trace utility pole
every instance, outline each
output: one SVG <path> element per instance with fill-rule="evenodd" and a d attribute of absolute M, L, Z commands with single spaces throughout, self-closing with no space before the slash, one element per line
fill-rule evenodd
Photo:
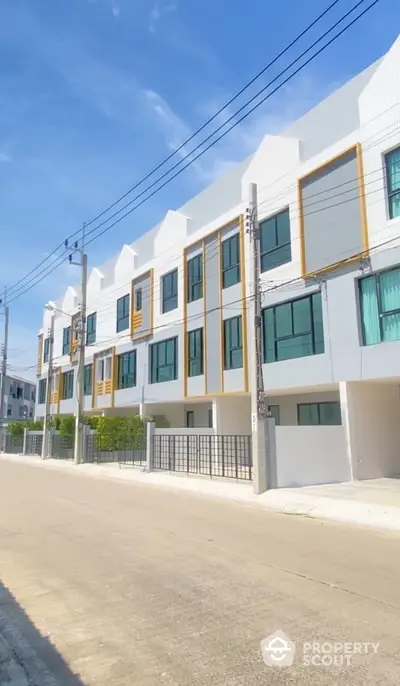
<path fill-rule="evenodd" d="M 9 316 L 9 308 L 7 305 L 7 289 L 5 288 L 4 300 L 0 300 L 0 304 L 3 304 L 4 310 L 4 338 L 1 352 L 2 352 L 0 393 L 0 415 L 1 429 L 3 424 L 5 412 L 4 404 L 6 383 L 7 367 L 8 345 Z"/>
<path fill-rule="evenodd" d="M 79 464 L 83 461 L 84 439 L 83 423 L 84 407 L 84 377 L 85 357 L 86 335 L 86 313 L 87 291 L 87 256 L 84 245 L 85 233 L 85 226 L 83 226 L 82 233 L 82 246 L 80 249 L 77 242 L 74 244 L 73 253 L 80 253 L 80 262 L 74 262 L 70 253 L 69 260 L 70 264 L 81 267 L 81 290 L 80 321 L 77 329 L 78 341 L 78 349 L 79 353 L 78 357 L 77 380 L 77 402 L 75 432 L 74 458 L 75 464 Z M 68 248 L 68 242 L 67 240 L 64 247 Z"/>
<path fill-rule="evenodd" d="M 267 491 L 269 484 L 269 463 L 268 408 L 265 397 L 262 365 L 263 361 L 262 350 L 262 306 L 260 272 L 260 228 L 258 220 L 257 195 L 257 185 L 251 182 L 249 192 L 249 207 L 246 212 L 247 231 L 250 237 L 251 273 L 253 274 L 254 294 L 252 301 L 253 324 L 249 330 L 251 343 L 250 350 L 250 375 L 252 426 L 252 447 L 254 488 L 257 495 Z"/>
<path fill-rule="evenodd" d="M 48 364 L 46 386 L 46 408 L 43 426 L 42 459 L 47 459 L 49 456 L 49 438 L 51 407 L 51 402 L 53 379 L 54 336 L 55 314 L 53 307 L 51 310 L 51 318 L 50 327 L 48 332 L 49 338 L 49 349 Z"/>

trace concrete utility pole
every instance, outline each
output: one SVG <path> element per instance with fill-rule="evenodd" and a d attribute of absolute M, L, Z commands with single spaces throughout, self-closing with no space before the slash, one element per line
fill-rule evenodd
<path fill-rule="evenodd" d="M 46 408 L 43 426 L 42 458 L 43 459 L 49 458 L 49 451 L 50 447 L 49 442 L 50 418 L 51 412 L 51 402 L 53 379 L 53 365 L 54 335 L 55 313 L 54 309 L 50 306 L 46 307 L 51 311 L 51 321 L 48 333 L 49 337 L 49 349 L 48 364 L 46 386 Z"/>
<path fill-rule="evenodd" d="M 9 308 L 7 305 L 7 290 L 5 289 L 4 299 L 0 301 L 4 308 L 4 338 L 1 352 L 2 352 L 0 392 L 0 422 L 2 423 L 4 419 L 5 411 L 4 403 L 6 382 L 7 368 L 8 344 L 9 316 Z"/>
<path fill-rule="evenodd" d="M 87 255 L 84 250 L 84 245 L 85 231 L 83 226 L 82 235 L 82 247 L 78 249 L 78 243 L 74 243 L 73 253 L 80 253 L 80 262 L 74 262 L 72 258 L 72 253 L 69 257 L 70 264 L 81 267 L 81 292 L 80 319 L 78 327 L 76 331 L 78 338 L 78 348 L 79 352 L 77 374 L 77 402 L 75 432 L 74 459 L 75 464 L 79 464 L 83 461 L 84 439 L 84 428 L 83 424 L 84 404 L 84 377 L 85 357 L 86 335 L 86 313 L 87 291 Z M 68 249 L 68 241 L 64 246 Z"/>
<path fill-rule="evenodd" d="M 254 326 L 250 326 L 250 370 L 252 426 L 252 444 L 254 491 L 258 494 L 262 493 L 268 489 L 268 471 L 269 467 L 268 458 L 269 453 L 268 436 L 268 408 L 265 397 L 262 365 L 263 361 L 262 352 L 262 306 L 260 272 L 260 228 L 258 220 L 257 197 L 257 184 L 251 183 L 249 191 L 249 207 L 246 213 L 247 231 L 250 237 L 251 257 L 251 270 L 253 274 L 254 294 L 252 300 L 253 320 Z"/>

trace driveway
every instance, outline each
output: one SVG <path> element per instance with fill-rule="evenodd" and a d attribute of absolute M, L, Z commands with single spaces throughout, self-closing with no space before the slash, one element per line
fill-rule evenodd
<path fill-rule="evenodd" d="M 62 686 L 153 686 L 157 684 L 227 686 L 265 684 L 397 684 L 400 667 L 399 651 L 400 569 L 400 536 L 274 513 L 260 508 L 137 483 L 98 479 L 79 473 L 79 466 L 69 472 L 0 460 L 0 571 L 2 583 L 16 607 L 9 603 L 10 622 L 33 646 L 35 655 Z M 285 669 L 264 666 L 259 641 L 280 629 L 297 645 L 294 665 Z M 0 636 L 12 653 L 13 633 L 7 636 L 0 621 Z M 313 665 L 304 666 L 304 642 Z M 324 657 L 334 646 L 339 657 L 335 660 Z M 25 621 L 17 619 L 23 609 Z"/>

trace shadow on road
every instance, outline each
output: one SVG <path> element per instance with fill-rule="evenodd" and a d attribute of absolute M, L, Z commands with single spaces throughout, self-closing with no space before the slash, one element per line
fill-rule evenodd
<path fill-rule="evenodd" d="M 72 673 L 69 667 L 50 640 L 42 635 L 29 618 L 10 591 L 0 582 L 0 683 L 10 683 L 10 686 L 49 686 L 85 686 L 83 681 L 77 675 Z"/>

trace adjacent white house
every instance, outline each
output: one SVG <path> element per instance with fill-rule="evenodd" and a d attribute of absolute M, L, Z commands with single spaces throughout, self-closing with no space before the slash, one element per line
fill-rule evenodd
<path fill-rule="evenodd" d="M 4 398 L 4 415 L 2 419 L 6 421 L 33 419 L 35 415 L 35 408 L 36 386 L 34 382 L 16 376 L 6 375 L 5 379 Z M 0 375 L 0 384 L 1 382 L 1 373 Z"/>
<path fill-rule="evenodd" d="M 178 210 L 169 210 L 161 222 L 106 263 L 91 270 L 88 285 L 87 365 L 85 375 L 85 406 L 86 412 L 164 414 L 172 427 L 212 427 L 220 434 L 243 434 L 251 432 L 249 372 L 252 325 L 249 315 L 249 301 L 254 291 L 245 222 L 249 183 L 258 184 L 258 210 L 261 227 L 261 266 L 263 290 L 263 369 L 267 399 L 276 422 L 276 463 L 271 468 L 275 485 L 286 486 L 400 474 L 400 38 L 386 54 L 278 135 L 266 135 L 256 152 Z M 75 409 L 74 321 L 79 311 L 80 289 L 72 286 L 55 303 L 55 383 L 52 394 L 52 413 L 72 413 Z M 37 416 L 43 416 L 51 314 L 46 310 L 39 339 Z"/>

